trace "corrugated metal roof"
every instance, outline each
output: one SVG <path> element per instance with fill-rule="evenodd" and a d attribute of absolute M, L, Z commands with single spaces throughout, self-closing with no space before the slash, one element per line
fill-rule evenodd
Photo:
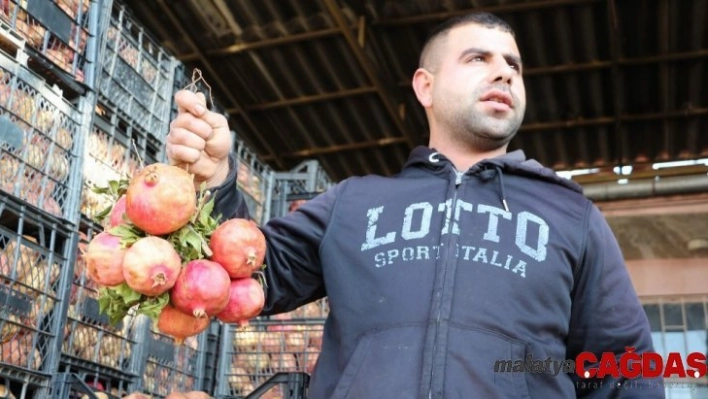
<path fill-rule="evenodd" d="M 492 11 L 513 25 L 524 61 L 528 102 L 525 122 L 510 148 L 523 148 L 528 155 L 556 169 L 593 166 L 610 167 L 619 164 L 635 164 L 635 170 L 656 161 L 708 157 L 708 23 L 708 0 L 532 0 L 302 1 L 296 0 L 232 1 L 220 0 L 126 1 L 138 17 L 174 55 L 190 68 L 199 67 L 212 87 L 215 98 L 228 110 L 232 127 L 260 157 L 277 170 L 287 170 L 307 158 L 317 159 L 334 180 L 369 173 L 396 174 L 413 145 L 427 144 L 426 118 L 409 85 L 427 30 L 446 17 L 475 10 Z"/>

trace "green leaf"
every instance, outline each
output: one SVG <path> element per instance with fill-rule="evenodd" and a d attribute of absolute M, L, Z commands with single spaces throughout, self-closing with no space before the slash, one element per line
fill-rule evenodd
<path fill-rule="evenodd" d="M 188 245 L 195 249 L 199 251 L 201 251 L 202 241 L 201 237 L 199 235 L 196 231 L 192 230 L 190 230 L 190 231 L 186 236 L 186 240 Z"/>
<path fill-rule="evenodd" d="M 131 308 L 137 304 L 142 295 L 133 290 L 125 283 L 118 286 L 107 288 L 103 288 L 99 290 L 99 296 L 98 300 L 100 312 L 107 315 L 111 324 L 115 326 L 126 316 Z"/>
<path fill-rule="evenodd" d="M 110 192 L 110 193 L 115 194 L 118 192 L 119 188 L 120 182 L 115 180 L 111 180 L 107 183 L 109 184 Z"/>
<path fill-rule="evenodd" d="M 108 293 L 106 293 L 106 288 L 100 288 L 99 291 L 98 303 L 99 307 L 99 312 L 102 313 L 106 313 L 107 311 L 110 307 L 111 303 L 111 299 Z"/>
<path fill-rule="evenodd" d="M 91 190 L 95 193 L 100 194 L 110 194 L 110 191 L 108 187 L 104 187 L 92 186 Z"/>
<path fill-rule="evenodd" d="M 111 212 L 113 208 L 113 205 L 111 205 L 106 208 L 95 216 L 95 219 L 99 221 L 99 222 L 104 220 Z"/>
<path fill-rule="evenodd" d="M 144 314 L 152 319 L 153 323 L 156 324 L 160 314 L 163 308 L 168 304 L 170 299 L 169 292 L 167 292 L 155 297 L 148 297 L 142 302 L 138 308 L 138 313 Z"/>
<path fill-rule="evenodd" d="M 108 233 L 114 236 L 122 238 L 129 238 L 135 235 L 134 231 L 129 225 L 125 224 L 120 224 L 118 225 L 113 227 L 108 230 Z"/>
<path fill-rule="evenodd" d="M 129 223 L 123 223 L 125 224 L 120 224 L 109 229 L 108 233 L 114 236 L 121 238 L 121 244 L 124 249 L 130 246 L 145 235 L 144 233 L 140 231 L 133 225 Z"/>
<path fill-rule="evenodd" d="M 200 211 L 199 220 L 200 223 L 205 226 L 210 226 L 211 218 L 212 220 L 211 214 L 214 208 L 215 204 L 215 196 L 212 196 L 208 202 L 204 206 Z"/>
<path fill-rule="evenodd" d="M 134 290 L 126 283 L 122 283 L 122 284 L 116 287 L 115 288 L 116 293 L 121 296 L 126 304 L 133 305 L 140 300 L 142 294 Z"/>

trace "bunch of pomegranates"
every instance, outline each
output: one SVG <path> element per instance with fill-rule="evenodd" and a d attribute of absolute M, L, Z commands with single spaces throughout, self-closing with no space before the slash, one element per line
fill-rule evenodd
<path fill-rule="evenodd" d="M 104 189 L 102 193 L 111 193 L 114 200 L 112 207 L 105 213 L 108 219 L 106 229 L 92 238 L 83 254 L 90 278 L 101 286 L 99 301 L 100 308 L 111 320 L 120 321 L 131 309 L 149 316 L 157 322 L 158 329 L 180 343 L 187 337 L 199 334 L 207 328 L 212 317 L 227 323 L 244 324 L 260 313 L 264 304 L 264 291 L 259 278 L 264 260 L 266 243 L 263 234 L 254 222 L 246 219 L 230 219 L 222 221 L 212 216 L 213 200 L 204 188 L 195 196 L 193 176 L 181 168 L 161 163 L 156 163 L 147 166 L 128 179 L 118 182 L 111 182 L 111 189 Z"/>

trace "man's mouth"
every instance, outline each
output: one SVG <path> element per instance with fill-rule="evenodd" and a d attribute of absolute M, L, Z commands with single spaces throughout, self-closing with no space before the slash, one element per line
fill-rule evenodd
<path fill-rule="evenodd" d="M 513 108 L 513 104 L 512 97 L 508 94 L 500 90 L 495 89 L 488 92 L 480 98 L 481 101 L 494 102 L 504 104 L 510 108 Z"/>

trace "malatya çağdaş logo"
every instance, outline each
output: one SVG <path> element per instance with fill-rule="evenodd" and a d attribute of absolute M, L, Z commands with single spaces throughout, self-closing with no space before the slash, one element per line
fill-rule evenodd
<path fill-rule="evenodd" d="M 665 357 L 655 352 L 636 353 L 634 347 L 625 347 L 625 353 L 618 357 L 614 352 L 605 352 L 599 357 L 591 352 L 582 352 L 573 360 L 554 360 L 549 357 L 545 360 L 534 360 L 531 354 L 527 355 L 526 359 L 495 361 L 494 372 L 510 372 L 549 373 L 557 376 L 560 372 L 574 374 L 585 379 L 596 378 L 601 379 L 607 377 L 632 379 L 640 377 L 645 378 L 655 378 L 659 377 L 670 378 L 684 378 L 689 377 L 700 378 L 706 376 L 708 370 L 706 354 L 695 352 L 690 353 L 685 356 L 677 352 L 671 352 Z"/>

